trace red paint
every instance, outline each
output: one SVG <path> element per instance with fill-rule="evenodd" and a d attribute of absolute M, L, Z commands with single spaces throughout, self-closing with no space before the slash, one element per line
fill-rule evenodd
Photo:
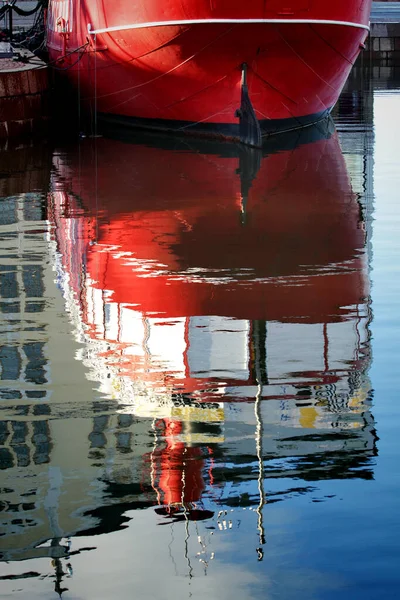
<path fill-rule="evenodd" d="M 253 0 L 247 3 L 240 0 L 193 0 L 183 3 L 175 1 L 167 3 L 154 0 L 139 3 L 120 0 L 101 4 L 96 0 L 50 0 L 47 37 L 50 56 L 54 60 L 65 54 L 63 35 L 54 24 L 61 16 L 69 24 L 68 52 L 87 44 L 80 52 L 81 60 L 77 62 L 77 53 L 66 58 L 72 68 L 65 71 L 75 86 L 79 84 L 85 102 L 96 106 L 100 113 L 154 120 L 160 118 L 176 128 L 176 121 L 200 122 L 215 130 L 222 124 L 237 126 L 238 122 L 235 112 L 240 106 L 241 65 L 247 62 L 249 94 L 258 119 L 266 123 L 270 120 L 294 119 L 317 114 L 332 108 L 336 102 L 351 68 L 367 35 L 366 29 L 338 25 L 314 24 L 294 24 L 292 19 L 332 20 L 368 24 L 371 0 L 295 0 L 285 3 L 276 0 Z M 285 24 L 209 24 L 156 27 L 99 34 L 95 37 L 88 35 L 88 23 L 94 29 L 155 21 L 223 18 L 250 19 L 285 19 Z M 276 128 L 288 126 L 277 123 Z"/>

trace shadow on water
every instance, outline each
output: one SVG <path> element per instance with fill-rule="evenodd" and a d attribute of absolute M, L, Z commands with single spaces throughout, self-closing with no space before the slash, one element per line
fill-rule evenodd
<path fill-rule="evenodd" d="M 352 146 L 342 151 L 331 120 L 315 128 L 274 140 L 261 151 L 148 136 L 90 139 L 39 158 L 36 150 L 24 149 L 18 156 L 34 169 L 1 170 L 0 229 L 1 384 L 0 465 L 3 472 L 0 549 L 4 562 L 51 557 L 56 592 L 62 594 L 72 573 L 73 555 L 95 549 L 97 536 L 133 526 L 133 511 L 152 507 L 153 520 L 160 525 L 182 524 L 186 559 L 190 560 L 190 526 L 217 532 L 231 528 L 236 509 L 254 510 L 258 542 L 255 560 L 264 558 L 266 505 L 301 496 L 318 497 L 318 481 L 372 478 L 377 437 L 371 412 L 369 259 L 370 217 L 364 173 L 350 172 Z M 21 575 L 5 574 L 3 580 L 39 577 L 38 571 L 26 569 Z M 70 541 L 81 536 L 94 540 L 75 551 Z M 60 365 L 70 352 L 69 373 L 60 374 Z M 64 319 L 68 332 L 52 343 Z M 354 180 L 364 183 L 355 191 Z"/>

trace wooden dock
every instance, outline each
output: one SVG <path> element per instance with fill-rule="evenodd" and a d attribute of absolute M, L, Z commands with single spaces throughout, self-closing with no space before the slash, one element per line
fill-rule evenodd
<path fill-rule="evenodd" d="M 45 63 L 41 61 L 31 53 L 27 51 L 19 51 L 21 59 L 15 60 L 16 56 L 10 57 L 8 51 L 0 52 L 0 140 L 23 137 L 41 134 L 47 130 L 50 117 L 49 84 L 48 69 Z"/>

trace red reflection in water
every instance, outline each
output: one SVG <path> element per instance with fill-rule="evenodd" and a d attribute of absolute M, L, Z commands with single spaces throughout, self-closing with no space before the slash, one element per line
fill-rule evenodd
<path fill-rule="evenodd" d="M 174 150 L 154 145 L 131 144 L 101 139 L 81 145 L 80 164 L 66 164 L 58 158 L 58 178 L 48 202 L 61 264 L 63 287 L 71 292 L 88 340 L 103 342 L 92 349 L 91 364 L 110 393 L 127 405 L 132 397 L 145 399 L 134 410 L 142 415 L 153 401 L 149 396 L 149 384 L 159 393 L 164 441 L 149 456 L 160 502 L 167 505 L 194 505 L 204 488 L 202 451 L 195 445 L 186 443 L 181 430 L 186 419 L 207 420 L 209 407 L 202 402 L 254 398 L 254 386 L 263 384 L 263 397 L 302 398 L 315 403 L 298 417 L 301 427 L 312 427 L 317 417 L 316 391 L 327 385 L 338 385 L 351 403 L 356 389 L 349 382 L 352 375 L 365 368 L 368 281 L 363 250 L 365 239 L 359 211 L 336 135 L 328 135 L 314 141 L 260 156 L 257 151 L 238 149 L 236 155 Z M 207 436 L 199 437 L 196 442 L 206 444 Z M 165 409 L 164 400 L 169 398 L 171 406 Z M 192 394 L 190 402 L 180 395 Z M 187 417 L 190 409 L 197 417 Z"/>

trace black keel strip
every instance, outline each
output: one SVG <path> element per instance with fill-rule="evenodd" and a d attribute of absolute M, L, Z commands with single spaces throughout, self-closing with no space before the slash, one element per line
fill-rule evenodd
<path fill-rule="evenodd" d="M 239 123 L 235 124 L 221 123 L 194 123 L 186 121 L 155 119 L 147 119 L 100 113 L 99 116 L 99 123 L 104 125 L 153 131 L 175 134 L 217 139 L 237 142 L 241 142 L 240 127 Z M 332 108 L 323 111 L 309 115 L 284 119 L 264 119 L 258 121 L 262 138 L 265 138 L 277 134 L 296 130 L 308 127 L 328 117 Z"/>

